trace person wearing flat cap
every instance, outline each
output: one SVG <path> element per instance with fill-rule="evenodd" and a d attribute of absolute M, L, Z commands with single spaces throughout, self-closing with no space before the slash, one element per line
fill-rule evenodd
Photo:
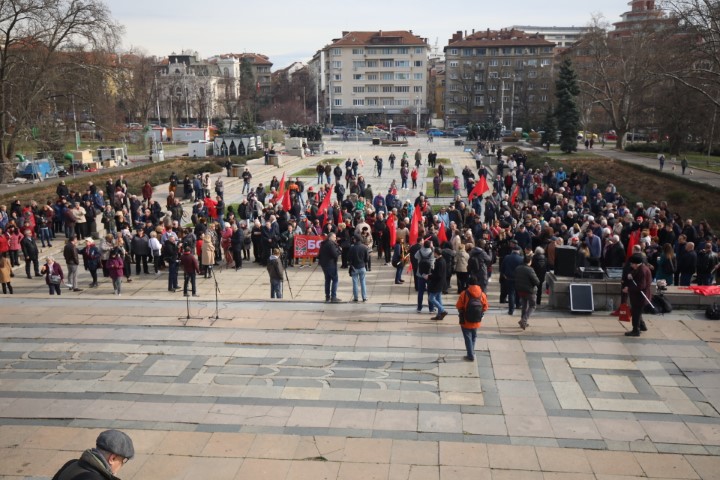
<path fill-rule="evenodd" d="M 651 290 L 652 276 L 649 269 L 645 263 L 642 254 L 638 253 L 634 253 L 629 259 L 630 269 L 625 282 L 623 292 L 627 293 L 630 301 L 632 320 L 632 330 L 625 333 L 626 336 L 632 336 L 636 337 L 640 336 L 641 330 L 647 330 L 642 319 L 643 308 L 649 301 L 651 294 Z"/>
<path fill-rule="evenodd" d="M 117 480 L 116 474 L 125 463 L 134 456 L 133 442 L 129 436 L 123 432 L 116 430 L 105 430 L 97 438 L 95 448 L 85 450 L 79 459 L 69 461 L 54 475 L 53 480 L 71 480 L 75 479 L 90 480 Z"/>

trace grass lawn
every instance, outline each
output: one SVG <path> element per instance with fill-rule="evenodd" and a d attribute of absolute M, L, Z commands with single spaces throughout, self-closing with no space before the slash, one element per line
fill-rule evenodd
<path fill-rule="evenodd" d="M 453 197 L 454 193 L 452 187 L 452 182 L 441 182 L 440 195 L 443 196 L 448 196 Z M 427 182 L 426 185 L 425 195 L 429 198 L 432 198 L 434 195 L 434 190 L 432 182 Z"/>
<path fill-rule="evenodd" d="M 455 174 L 454 169 L 450 167 L 451 168 L 445 168 L 444 177 L 445 179 L 452 178 L 456 175 Z M 433 178 L 435 175 L 436 169 L 428 168 L 427 174 L 426 177 L 429 178 Z"/>
<path fill-rule="evenodd" d="M 447 165 L 451 164 L 451 160 L 447 158 L 437 158 L 436 160 L 437 162 L 442 164 Z"/>
<path fill-rule="evenodd" d="M 306 177 L 316 177 L 317 173 L 316 168 L 319 163 L 323 164 L 328 163 L 331 165 L 343 164 L 346 159 L 342 158 L 331 158 L 329 159 L 323 160 L 316 163 L 311 167 L 307 167 L 300 170 L 291 174 L 291 177 L 297 177 L 295 176 Z"/>

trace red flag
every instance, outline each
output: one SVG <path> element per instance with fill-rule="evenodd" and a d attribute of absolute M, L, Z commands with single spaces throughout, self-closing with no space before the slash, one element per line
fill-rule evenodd
<path fill-rule="evenodd" d="M 292 206 L 290 198 L 290 192 L 288 189 L 284 194 L 282 198 L 282 205 L 284 210 L 288 212 L 290 211 Z"/>
<path fill-rule="evenodd" d="M 318 216 L 326 214 L 328 209 L 330 205 L 331 194 L 333 186 L 334 185 L 330 185 L 330 187 L 326 192 L 321 204 L 318 209 L 317 214 Z"/>
<path fill-rule="evenodd" d="M 480 175 L 480 178 L 468 196 L 468 201 L 472 201 L 475 196 L 480 196 L 481 198 L 483 194 L 489 190 L 489 188 L 485 176 Z"/>
<path fill-rule="evenodd" d="M 386 221 L 387 228 L 389 233 L 390 244 L 390 248 L 393 248 L 395 245 L 397 240 L 396 236 L 396 232 L 395 215 L 392 213 L 390 213 Z"/>
<path fill-rule="evenodd" d="M 519 192 L 519 186 L 516 185 L 510 197 L 511 205 L 515 205 Z"/>
<path fill-rule="evenodd" d="M 441 246 L 446 242 L 448 241 L 446 229 L 444 222 L 441 221 L 438 233 L 438 239 L 439 243 Z"/>
<path fill-rule="evenodd" d="M 280 182 L 279 185 L 277 193 L 277 198 L 281 198 L 284 196 L 285 190 L 285 173 L 284 171 Z"/>
<path fill-rule="evenodd" d="M 626 260 L 628 260 L 632 254 L 633 250 L 633 247 L 639 243 L 640 237 L 641 232 L 640 229 L 636 229 L 630 236 L 628 242 L 627 250 L 626 255 Z"/>
<path fill-rule="evenodd" d="M 339 205 L 337 209 L 337 220 L 336 224 L 339 225 L 341 224 L 339 223 L 343 223 L 343 217 L 342 210 Z"/>
<path fill-rule="evenodd" d="M 418 237 L 419 223 L 420 219 L 422 215 L 421 208 L 420 206 L 416 206 L 413 212 L 409 233 L 409 242 L 410 246 L 415 245 Z"/>

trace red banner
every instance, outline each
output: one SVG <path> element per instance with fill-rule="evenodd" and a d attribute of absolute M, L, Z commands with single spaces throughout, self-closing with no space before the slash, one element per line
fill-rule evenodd
<path fill-rule="evenodd" d="M 294 258 L 310 257 L 314 258 L 318 256 L 321 243 L 325 240 L 325 236 L 303 235 L 296 235 L 294 238 Z"/>

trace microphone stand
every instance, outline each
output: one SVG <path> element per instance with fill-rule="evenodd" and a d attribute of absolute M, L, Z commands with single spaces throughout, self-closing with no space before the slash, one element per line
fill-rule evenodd
<path fill-rule="evenodd" d="M 200 320 L 205 317 L 199 317 L 191 316 L 190 313 L 190 305 L 189 307 L 190 295 L 184 298 L 186 298 L 186 316 L 182 317 L 178 317 L 179 320 L 184 320 L 183 322 L 183 326 L 186 326 L 189 320 L 193 319 Z"/>
<path fill-rule="evenodd" d="M 219 295 L 221 292 L 219 288 L 219 285 L 217 281 L 215 273 L 214 268 L 211 268 L 211 272 L 215 287 L 215 315 L 207 318 L 211 320 L 211 326 L 217 320 L 221 319 L 224 320 L 231 320 L 234 318 L 225 318 L 219 317 Z"/>

